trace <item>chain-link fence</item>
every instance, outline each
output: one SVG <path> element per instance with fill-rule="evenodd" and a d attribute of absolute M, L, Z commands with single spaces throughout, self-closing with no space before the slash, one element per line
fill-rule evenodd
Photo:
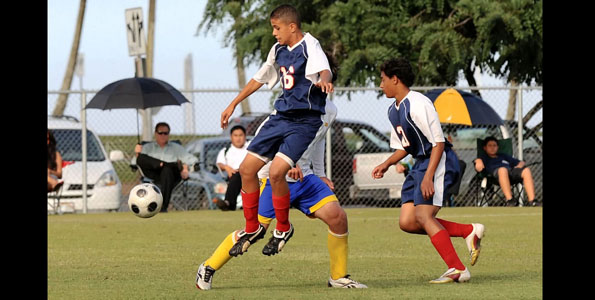
<path fill-rule="evenodd" d="M 48 128 L 57 136 L 58 148 L 66 161 L 74 162 L 63 169 L 65 181 L 60 197 L 60 203 L 74 211 L 85 211 L 84 201 L 88 210 L 126 210 L 128 194 L 131 188 L 140 182 L 140 175 L 130 167 L 135 145 L 142 136 L 142 124 L 135 109 L 115 109 L 111 110 L 83 109 L 97 91 L 68 91 L 68 101 L 63 115 L 72 117 L 48 118 Z M 331 97 L 338 109 L 337 121 L 327 136 L 327 174 L 335 184 L 335 191 L 344 206 L 363 206 L 392 207 L 400 205 L 400 185 L 405 177 L 390 168 L 385 181 L 372 181 L 370 171 L 393 151 L 387 147 L 391 125 L 387 117 L 387 109 L 394 99 L 387 99 L 378 88 L 337 88 Z M 472 160 L 477 157 L 477 139 L 492 135 L 498 138 L 512 138 L 514 156 L 521 158 L 529 164 L 535 182 L 536 198 L 543 201 L 542 131 L 542 87 L 490 87 L 474 89 L 505 121 L 504 126 L 443 124 L 443 130 L 451 139 L 459 159 L 466 163 L 458 194 L 448 200 L 445 206 L 467 206 L 476 204 L 479 186 Z M 216 153 L 226 138 L 208 139 L 227 135 L 220 127 L 220 114 L 241 90 L 235 89 L 202 90 L 181 91 L 192 102 L 178 106 L 165 106 L 152 110 L 152 127 L 159 122 L 167 122 L 171 128 L 170 140 L 178 140 L 200 159 L 200 164 L 189 180 L 175 189 L 171 201 L 174 209 L 215 208 L 212 199 L 220 196 L 226 187 L 214 164 Z M 242 122 L 248 129 L 249 136 L 255 127 L 272 109 L 272 103 L 280 91 L 262 88 L 247 99 L 252 113 L 244 115 L 239 104 L 232 117 L 232 122 Z M 52 114 L 60 93 L 52 90 L 48 94 L 48 113 Z M 87 128 L 86 171 L 83 167 L 82 132 L 84 122 Z M 523 152 L 519 152 L 519 134 L 517 129 L 519 120 L 523 125 L 522 137 Z M 412 89 L 424 93 L 430 90 L 448 87 L 413 87 Z M 453 87 L 463 91 L 473 91 L 468 87 Z M 504 205 L 501 201 L 490 205 Z"/>

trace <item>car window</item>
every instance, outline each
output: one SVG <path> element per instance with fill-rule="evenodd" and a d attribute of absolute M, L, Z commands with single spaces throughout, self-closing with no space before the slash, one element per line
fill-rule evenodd
<path fill-rule="evenodd" d="M 376 133 L 372 132 L 367 129 L 363 128 L 362 128 L 358 131 L 364 136 L 371 142 L 383 151 L 387 151 L 390 152 L 390 148 L 388 140 L 386 137 L 381 137 L 376 134 Z"/>
<path fill-rule="evenodd" d="M 52 129 L 51 131 L 55 138 L 57 143 L 57 149 L 60 153 L 64 161 L 82 161 L 82 151 L 81 130 L 75 129 Z M 87 131 L 87 161 L 104 161 L 105 157 L 99 142 L 92 133 L 91 131 Z"/>

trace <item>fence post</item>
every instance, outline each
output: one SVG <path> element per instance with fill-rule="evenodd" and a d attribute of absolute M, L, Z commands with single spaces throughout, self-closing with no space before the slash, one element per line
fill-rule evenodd
<path fill-rule="evenodd" d="M 519 160 L 523 160 L 523 131 L 524 127 L 523 120 L 523 96 L 522 98 L 523 90 L 522 85 L 521 83 L 518 87 L 518 102 L 517 100 L 518 106 L 518 122 L 517 126 L 518 144 L 518 158 Z"/>
<path fill-rule="evenodd" d="M 82 185 L 83 213 L 86 214 L 87 212 L 87 133 L 86 116 L 86 112 L 85 108 L 86 104 L 86 93 L 83 91 L 81 91 L 81 116 L 82 130 L 81 129 L 82 138 Z"/>

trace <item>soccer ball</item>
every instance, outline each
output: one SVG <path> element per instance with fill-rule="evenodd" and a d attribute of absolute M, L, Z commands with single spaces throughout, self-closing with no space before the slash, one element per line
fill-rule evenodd
<path fill-rule="evenodd" d="M 128 205 L 131 211 L 137 216 L 143 218 L 149 218 L 157 214 L 160 210 L 163 203 L 163 198 L 162 194 L 160 190 L 156 185 L 149 183 L 143 183 L 138 185 L 137 185 L 131 189 L 128 200 Z"/>

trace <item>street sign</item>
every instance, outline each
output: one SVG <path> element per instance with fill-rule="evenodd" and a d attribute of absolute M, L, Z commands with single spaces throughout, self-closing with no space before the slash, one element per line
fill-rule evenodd
<path fill-rule="evenodd" d="M 129 56 L 137 56 L 141 55 L 146 54 L 146 38 L 144 28 L 142 7 L 135 8 L 125 9 L 126 23 L 126 28 L 128 44 Z"/>

